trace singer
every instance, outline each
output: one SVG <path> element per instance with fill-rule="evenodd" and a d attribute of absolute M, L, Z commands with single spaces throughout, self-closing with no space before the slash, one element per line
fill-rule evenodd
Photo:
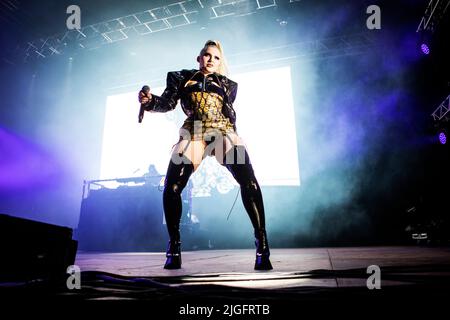
<path fill-rule="evenodd" d="M 180 130 L 180 139 L 173 149 L 165 180 L 163 196 L 163 204 L 169 237 L 169 241 L 164 268 L 169 269 L 181 269 L 181 253 L 180 222 L 182 211 L 181 194 L 186 185 L 191 174 L 195 171 L 206 156 L 215 156 L 218 162 L 229 170 L 240 186 L 243 203 L 254 229 L 256 252 L 256 258 L 254 268 L 258 270 L 271 270 L 272 266 L 269 258 L 270 254 L 265 225 L 265 215 L 262 194 L 246 149 L 242 140 L 238 135 L 236 129 L 236 116 L 233 105 L 237 92 L 237 83 L 227 78 L 227 67 L 221 44 L 217 41 L 208 40 L 205 44 L 197 58 L 199 65 L 198 69 L 168 72 L 166 89 L 161 96 L 154 95 L 146 90 L 139 91 L 139 101 L 143 110 L 151 112 L 165 112 L 173 110 L 180 99 L 182 108 L 187 117 Z"/>

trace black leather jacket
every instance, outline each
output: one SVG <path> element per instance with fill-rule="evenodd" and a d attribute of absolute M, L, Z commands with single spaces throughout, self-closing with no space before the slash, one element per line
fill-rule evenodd
<path fill-rule="evenodd" d="M 153 95 L 151 101 L 145 108 L 146 111 L 165 112 L 175 109 L 178 99 L 180 99 L 182 108 L 184 112 L 189 118 L 193 118 L 195 113 L 193 109 L 197 106 L 191 104 L 188 98 L 188 94 L 193 91 L 202 91 L 213 92 L 221 94 L 223 98 L 222 114 L 229 119 L 235 129 L 236 115 L 233 107 L 233 103 L 236 97 L 237 89 L 237 83 L 220 74 L 216 73 L 210 74 L 205 77 L 202 73 L 195 69 L 189 70 L 184 69 L 179 71 L 168 72 L 166 88 L 161 96 Z M 200 80 L 199 84 L 195 86 L 185 87 L 186 82 L 193 79 Z M 211 82 L 216 82 L 222 86 L 219 88 Z"/>

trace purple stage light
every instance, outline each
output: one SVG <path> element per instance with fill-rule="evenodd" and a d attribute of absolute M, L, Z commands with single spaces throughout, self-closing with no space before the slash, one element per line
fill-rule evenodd
<path fill-rule="evenodd" d="M 30 188 L 43 189 L 52 187 L 62 179 L 63 170 L 61 165 L 61 161 L 57 159 L 55 155 L 51 154 L 35 143 L 6 130 L 0 126 L 0 192 L 24 190 Z"/>
<path fill-rule="evenodd" d="M 446 144 L 446 134 L 444 132 L 440 132 L 439 135 L 439 140 L 441 144 Z"/>
<path fill-rule="evenodd" d="M 423 54 L 428 55 L 430 52 L 430 50 L 427 44 L 423 43 L 422 43 L 420 47 Z"/>

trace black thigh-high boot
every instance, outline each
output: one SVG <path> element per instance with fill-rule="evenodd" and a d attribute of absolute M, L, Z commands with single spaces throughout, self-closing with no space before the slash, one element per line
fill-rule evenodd
<path fill-rule="evenodd" d="M 255 270 L 271 270 L 272 266 L 269 258 L 270 254 L 265 226 L 265 215 L 262 194 L 247 152 L 244 146 L 233 146 L 225 156 L 224 165 L 228 169 L 239 184 L 241 188 L 242 201 L 250 219 L 254 229 L 256 250 Z"/>
<path fill-rule="evenodd" d="M 176 164 L 171 160 L 168 167 L 164 185 L 163 200 L 163 204 L 167 228 L 170 239 L 166 254 L 167 259 L 164 268 L 167 269 L 177 269 L 181 268 L 181 252 L 180 229 L 180 223 L 182 212 L 182 203 L 181 194 L 187 183 L 189 178 L 194 171 L 194 167 L 190 160 L 182 156 L 178 160 L 183 160 L 181 164 Z"/>

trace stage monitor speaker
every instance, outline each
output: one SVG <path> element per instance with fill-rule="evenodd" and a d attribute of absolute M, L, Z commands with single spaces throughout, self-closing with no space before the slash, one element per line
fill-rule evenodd
<path fill-rule="evenodd" d="M 72 229 L 68 228 L 6 215 L 0 213 L 0 253 L 2 257 L 0 267 L 0 281 L 5 282 L 15 282 L 35 280 L 41 280 L 53 282 L 62 280 L 67 278 L 67 267 L 74 264 L 77 248 L 77 241 L 72 239 Z"/>

